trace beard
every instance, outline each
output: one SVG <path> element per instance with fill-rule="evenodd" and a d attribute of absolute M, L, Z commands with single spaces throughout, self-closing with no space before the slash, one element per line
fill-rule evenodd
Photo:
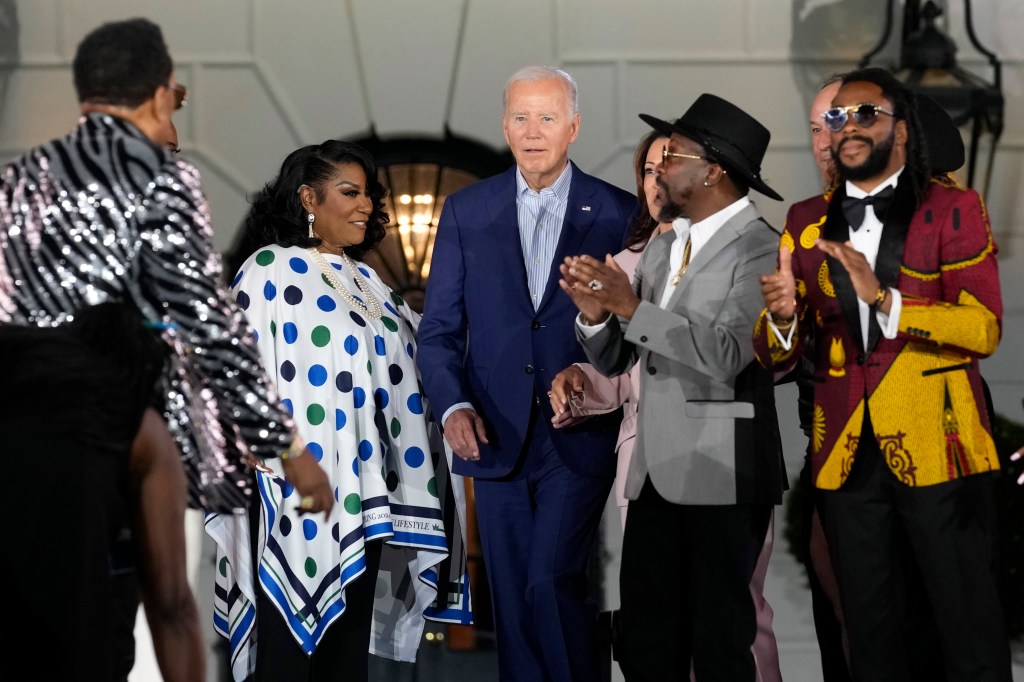
<path fill-rule="evenodd" d="M 669 189 L 659 176 L 655 182 L 662 191 L 664 199 L 660 207 L 656 218 L 659 223 L 668 223 L 681 216 L 684 210 L 683 206 L 673 201 L 670 195 Z"/>
<path fill-rule="evenodd" d="M 671 222 L 682 215 L 683 208 L 677 204 L 668 199 L 662 204 L 656 217 L 659 223 L 666 223 Z"/>
<path fill-rule="evenodd" d="M 839 154 L 841 148 L 845 140 L 832 150 L 832 154 L 836 171 L 840 179 L 853 181 L 866 180 L 876 177 L 886 170 L 891 155 L 895 140 L 895 127 L 884 140 L 877 143 L 865 136 L 852 136 L 846 140 L 855 140 L 869 145 L 871 149 L 868 158 L 858 165 L 854 166 L 846 165 L 842 160 Z"/>

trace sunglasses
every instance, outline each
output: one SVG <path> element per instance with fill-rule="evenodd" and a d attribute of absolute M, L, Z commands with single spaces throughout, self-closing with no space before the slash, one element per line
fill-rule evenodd
<path fill-rule="evenodd" d="M 666 164 L 670 157 L 681 158 L 685 158 L 699 160 L 706 160 L 709 158 L 705 156 L 682 153 L 670 152 L 667 146 L 663 146 L 661 155 L 663 164 Z"/>
<path fill-rule="evenodd" d="M 885 109 L 880 106 L 869 103 L 860 103 L 860 104 L 830 108 L 821 114 L 825 127 L 832 132 L 839 132 L 844 128 L 851 117 L 857 126 L 869 127 L 875 123 L 879 113 L 894 116 L 893 112 Z"/>

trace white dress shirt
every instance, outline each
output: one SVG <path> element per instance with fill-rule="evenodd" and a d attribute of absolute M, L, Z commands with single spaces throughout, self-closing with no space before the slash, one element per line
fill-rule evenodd
<path fill-rule="evenodd" d="M 865 209 L 864 218 L 858 229 L 849 228 L 849 240 L 853 248 L 864 255 L 873 272 L 876 263 L 883 227 L 882 223 L 875 214 L 873 205 L 868 205 Z M 896 338 L 902 303 L 901 294 L 896 288 L 889 288 L 892 299 L 888 316 L 880 310 L 876 310 L 876 317 L 884 338 L 892 339 Z M 861 198 L 878 193 L 890 186 L 895 187 L 904 167 L 897 171 L 870 192 L 866 192 L 847 181 L 845 185 L 847 196 L 854 198 Z M 868 344 L 869 320 L 872 307 L 858 296 L 857 300 L 860 317 L 862 348 L 866 349 Z M 777 326 L 769 319 L 769 326 L 784 349 L 788 350 L 791 346 L 793 332 L 796 325 L 791 326 L 785 335 L 781 334 Z"/>
<path fill-rule="evenodd" d="M 565 168 L 551 185 L 539 191 L 531 189 L 519 170 L 516 174 L 517 190 L 517 213 L 521 245 L 523 252 L 529 289 L 534 310 L 538 308 L 547 284 L 565 217 L 573 167 L 567 162 Z"/>
<path fill-rule="evenodd" d="M 659 307 L 665 308 L 676 287 L 673 283 L 674 275 L 681 266 L 687 240 L 690 239 L 690 263 L 695 259 L 699 251 L 725 223 L 745 208 L 751 203 L 749 196 L 744 196 L 733 203 L 701 221 L 691 224 L 686 218 L 678 218 L 673 223 L 673 229 L 677 237 L 672 245 L 669 264 L 670 268 L 669 275 L 666 280 L 666 285 L 659 302 Z"/>

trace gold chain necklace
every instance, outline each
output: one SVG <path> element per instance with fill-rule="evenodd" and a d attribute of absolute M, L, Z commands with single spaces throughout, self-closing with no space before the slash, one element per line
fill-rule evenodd
<path fill-rule="evenodd" d="M 378 320 L 382 317 L 382 309 L 379 301 L 372 293 L 367 282 L 358 269 L 355 263 L 343 251 L 340 255 L 343 262 L 348 265 L 356 285 L 366 300 L 365 304 L 350 293 L 336 273 L 335 268 L 331 266 L 316 248 L 307 249 L 329 283 L 351 307 L 364 313 L 371 319 Z"/>
<path fill-rule="evenodd" d="M 681 264 L 674 276 L 671 283 L 674 286 L 678 285 L 681 278 L 685 273 L 689 265 L 691 250 L 691 238 L 688 237 L 688 239 L 685 245 L 684 252 Z"/>

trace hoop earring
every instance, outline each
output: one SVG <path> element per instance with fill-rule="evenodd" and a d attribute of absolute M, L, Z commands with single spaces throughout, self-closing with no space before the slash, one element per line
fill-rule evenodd
<path fill-rule="evenodd" d="M 311 212 L 307 215 L 308 229 L 308 237 L 311 239 L 315 238 L 313 227 L 315 218 L 315 215 Z"/>

